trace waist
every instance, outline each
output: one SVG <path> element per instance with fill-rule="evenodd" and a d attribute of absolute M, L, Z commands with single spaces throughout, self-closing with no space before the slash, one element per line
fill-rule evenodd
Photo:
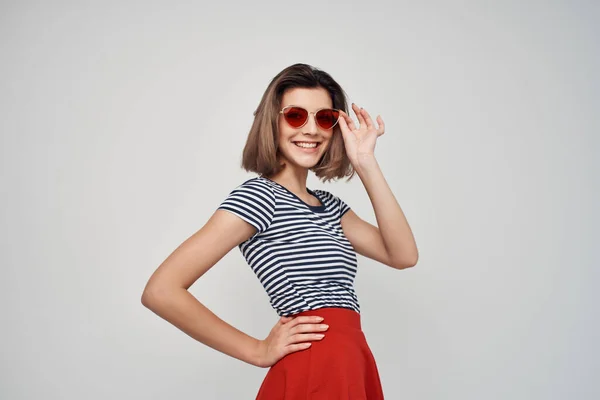
<path fill-rule="evenodd" d="M 362 330 L 361 323 L 361 314 L 351 309 L 338 307 L 325 307 L 317 309 L 304 311 L 293 315 L 291 317 L 304 316 L 317 316 L 325 318 L 320 323 L 329 325 L 328 331 L 342 329 L 355 329 Z"/>

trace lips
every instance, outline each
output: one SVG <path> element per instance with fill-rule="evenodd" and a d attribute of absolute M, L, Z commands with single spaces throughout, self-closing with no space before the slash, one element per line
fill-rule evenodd
<path fill-rule="evenodd" d="M 299 151 L 303 153 L 318 153 L 319 151 L 320 146 L 323 142 L 309 141 L 295 141 L 291 142 L 294 143 L 294 147 Z M 311 146 L 301 145 L 301 143 L 312 144 Z"/>
<path fill-rule="evenodd" d="M 292 143 L 294 143 L 296 147 L 303 149 L 314 150 L 318 148 L 320 146 L 321 142 L 308 142 L 296 141 Z"/>

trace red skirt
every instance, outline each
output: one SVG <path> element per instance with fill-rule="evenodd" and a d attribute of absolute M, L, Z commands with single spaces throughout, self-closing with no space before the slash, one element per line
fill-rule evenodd
<path fill-rule="evenodd" d="M 343 308 L 322 308 L 303 312 L 294 316 L 316 315 L 325 318 L 322 322 L 329 325 L 328 330 L 324 331 L 325 336 L 322 340 L 311 341 L 312 345 L 308 348 L 288 354 L 270 367 L 259 389 L 256 400 L 380 400 L 384 398 L 377 366 L 361 327 L 360 314 L 354 310 Z"/>

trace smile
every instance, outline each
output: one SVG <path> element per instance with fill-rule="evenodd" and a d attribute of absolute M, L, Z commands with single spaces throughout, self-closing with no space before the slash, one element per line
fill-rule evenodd
<path fill-rule="evenodd" d="M 315 148 L 319 146 L 320 144 L 320 142 L 303 142 L 299 141 L 297 142 L 292 142 L 298 147 L 311 149 L 309 148 Z"/>

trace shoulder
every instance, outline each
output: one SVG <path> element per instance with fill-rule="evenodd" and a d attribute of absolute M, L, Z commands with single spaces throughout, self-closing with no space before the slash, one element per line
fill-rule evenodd
<path fill-rule="evenodd" d="M 340 215 L 340 217 L 348 211 L 350 207 L 345 203 L 342 199 L 331 192 L 323 189 L 318 189 L 313 191 L 319 195 L 326 204 L 325 205 L 338 211 Z"/>
<path fill-rule="evenodd" d="M 265 178 L 257 177 L 253 178 L 249 179 L 240 184 L 231 191 L 223 203 L 232 205 L 236 204 L 240 206 L 256 208 L 262 209 L 263 213 L 269 214 L 273 214 L 275 206 L 275 194 L 273 188 Z"/>
<path fill-rule="evenodd" d="M 320 196 L 320 198 L 327 201 L 328 202 L 337 202 L 339 198 L 332 193 L 326 190 L 322 189 L 317 189 L 313 191 Z"/>
<path fill-rule="evenodd" d="M 229 197 L 245 198 L 250 201 L 254 200 L 266 202 L 274 205 L 275 201 L 275 193 L 271 184 L 263 178 L 259 177 L 255 177 L 247 180 L 237 186 L 230 192 Z"/>
<path fill-rule="evenodd" d="M 321 197 L 330 201 L 340 201 L 340 197 L 337 196 L 333 193 L 327 190 L 321 189 L 317 189 L 313 191 L 315 192 L 321 196 Z"/>
<path fill-rule="evenodd" d="M 233 190 L 241 190 L 253 193 L 265 195 L 269 197 L 274 197 L 274 191 L 272 183 L 268 180 L 261 177 L 255 177 L 249 179 L 245 181 Z"/>
<path fill-rule="evenodd" d="M 229 194 L 221 203 L 218 208 L 235 214 L 255 227 L 258 233 L 264 232 L 270 225 L 273 218 L 275 207 L 275 196 L 272 187 L 262 178 L 256 177 L 247 180 L 233 189 Z"/>

